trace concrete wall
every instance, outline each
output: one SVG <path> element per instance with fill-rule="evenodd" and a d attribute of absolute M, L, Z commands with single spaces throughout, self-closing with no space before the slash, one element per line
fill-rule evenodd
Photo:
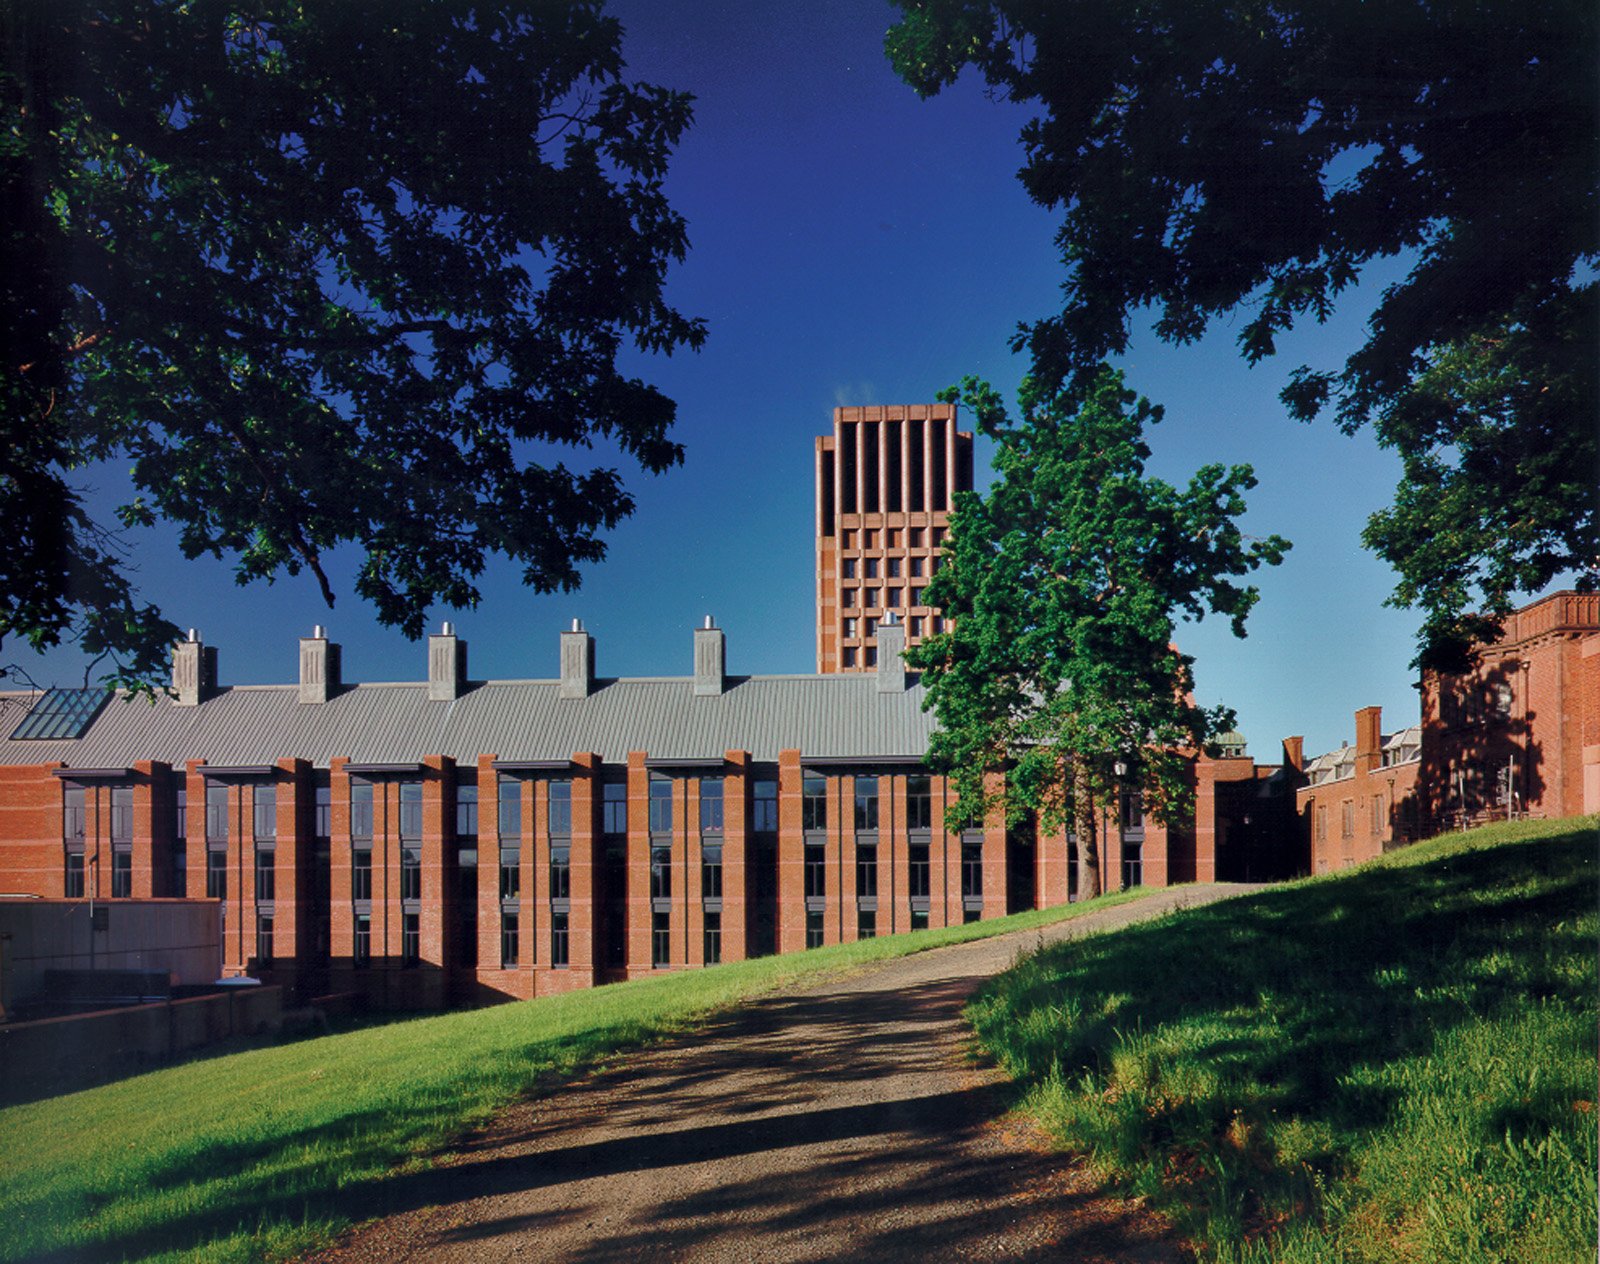
<path fill-rule="evenodd" d="M 276 987 L 236 988 L 211 995 L 0 1026 L 0 1101 L 17 1102 L 69 1091 L 135 1074 L 159 1065 L 184 1052 L 234 1036 L 254 1035 L 278 1029 L 282 1015 L 282 990 Z"/>
<path fill-rule="evenodd" d="M 136 970 L 164 972 L 175 987 L 213 983 L 221 969 L 221 906 L 219 901 L 187 900 L 124 900 L 95 902 L 79 899 L 0 899 L 0 1016 L 42 992 L 46 970 Z M 93 929 L 92 916 L 102 929 Z"/>

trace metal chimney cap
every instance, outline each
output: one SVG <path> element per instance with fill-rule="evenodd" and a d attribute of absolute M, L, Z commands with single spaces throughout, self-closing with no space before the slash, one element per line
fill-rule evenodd
<path fill-rule="evenodd" d="M 441 635 L 447 636 L 451 636 L 455 635 L 453 623 L 447 620 L 442 623 Z"/>
<path fill-rule="evenodd" d="M 571 622 L 571 626 L 570 630 L 575 633 L 584 631 L 581 618 L 573 618 Z"/>
<path fill-rule="evenodd" d="M 326 628 L 322 625 L 318 624 L 313 626 L 312 633 L 312 639 L 326 639 Z"/>
<path fill-rule="evenodd" d="M 187 641 L 191 643 L 195 643 L 199 641 L 199 636 L 196 629 L 192 627 L 188 629 L 187 637 Z"/>
<path fill-rule="evenodd" d="M 704 616 L 703 628 L 707 629 L 712 629 L 715 627 L 712 615 L 708 614 Z"/>

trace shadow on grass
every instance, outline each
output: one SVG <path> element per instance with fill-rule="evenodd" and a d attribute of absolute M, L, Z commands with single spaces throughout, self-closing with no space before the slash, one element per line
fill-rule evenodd
<path fill-rule="evenodd" d="M 1057 946 L 988 983 L 968 1010 L 982 1040 L 1023 1086 L 1048 1092 L 1047 1118 L 1069 1145 L 1093 1151 L 1122 1175 L 1197 1211 L 1196 1227 L 1226 1202 L 1244 1222 L 1260 1209 L 1259 1195 L 1240 1196 L 1238 1181 L 1270 1190 L 1274 1178 L 1249 1171 L 1270 1168 L 1272 1155 L 1250 1128 L 1296 1117 L 1338 1141 L 1311 1159 L 1327 1173 L 1336 1171 L 1361 1136 L 1390 1125 L 1400 1105 L 1398 1064 L 1434 1054 L 1459 1029 L 1526 1010 L 1543 997 L 1574 1009 L 1593 1006 L 1593 934 L 1597 865 L 1593 826 L 1557 823 L 1545 840 L 1445 853 L 1419 863 L 1392 863 L 1211 906 L 1114 936 Z M 1504 1110 L 1479 1143 L 1497 1145 L 1507 1127 L 1523 1136 L 1571 1126 L 1572 1101 L 1548 1094 Z M 1279 1207 L 1302 1202 L 1321 1181 L 1302 1168 L 1283 1177 L 1274 1193 Z"/>

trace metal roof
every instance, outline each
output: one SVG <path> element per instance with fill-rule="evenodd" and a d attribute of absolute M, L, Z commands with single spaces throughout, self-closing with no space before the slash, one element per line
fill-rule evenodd
<path fill-rule="evenodd" d="M 299 702 L 297 685 L 225 687 L 198 706 L 180 707 L 165 698 L 122 697 L 102 710 L 78 740 L 19 741 L 13 732 L 0 751 L 0 764 L 60 761 L 76 767 L 111 767 L 148 759 L 180 766 L 189 759 L 236 768 L 298 757 L 323 768 L 336 756 L 367 764 L 402 763 L 437 754 L 468 762 L 486 754 L 508 761 L 566 760 L 574 752 L 597 752 L 605 762 L 624 762 L 630 751 L 646 751 L 655 759 L 716 760 L 727 750 L 747 750 L 755 760 L 774 761 L 782 749 L 797 749 L 810 759 L 921 758 L 936 724 L 921 708 L 925 689 L 912 677 L 904 690 L 881 692 L 872 672 L 822 675 L 730 677 L 721 695 L 695 696 L 692 678 L 600 679 L 585 699 L 562 699 L 557 680 L 472 683 L 453 701 L 429 701 L 427 683 L 357 684 L 319 704 Z"/>

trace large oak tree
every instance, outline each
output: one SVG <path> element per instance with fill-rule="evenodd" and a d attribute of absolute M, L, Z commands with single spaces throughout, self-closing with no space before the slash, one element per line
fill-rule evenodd
<path fill-rule="evenodd" d="M 1585 588 L 1600 581 L 1594 344 L 1600 331 L 1600 9 L 1589 0 L 1329 0 L 895 0 L 905 15 L 887 39 L 896 70 L 923 95 L 939 92 L 971 65 L 995 91 L 1038 107 L 1023 133 L 1022 181 L 1034 200 L 1062 211 L 1063 310 L 1020 329 L 1039 382 L 1084 393 L 1104 358 L 1125 351 L 1134 315 L 1153 308 L 1157 333 L 1177 343 L 1198 339 L 1218 315 L 1238 314 L 1240 352 L 1253 363 L 1273 353 L 1278 335 L 1302 319 L 1322 320 L 1370 260 L 1406 253 L 1412 270 L 1382 294 L 1363 345 L 1340 367 L 1298 368 L 1282 396 L 1292 415 L 1308 420 L 1329 407 L 1347 432 L 1368 424 L 1405 464 L 1394 505 L 1373 517 L 1364 539 L 1400 572 L 1394 601 L 1423 608 L 1422 663 L 1450 666 L 1525 594 L 1572 568 Z"/>
<path fill-rule="evenodd" d="M 664 301 L 664 271 L 686 251 L 685 225 L 662 195 L 667 159 L 691 118 L 687 96 L 625 78 L 619 27 L 597 0 L 306 4 L 291 0 L 21 0 L 1 6 L 0 131 L 0 511 L 0 641 L 18 636 L 40 647 L 75 638 L 91 654 L 110 654 L 119 681 L 157 680 L 174 628 L 135 591 L 114 527 L 91 517 L 73 473 L 100 459 L 127 461 L 138 494 L 119 512 L 125 524 L 177 523 L 183 552 L 234 558 L 241 582 L 309 569 L 334 600 L 323 558 L 348 541 L 364 552 L 354 586 L 385 622 L 418 636 L 430 605 L 472 606 L 487 554 L 508 555 L 538 590 L 575 586 L 581 564 L 603 556 L 602 533 L 632 509 L 615 457 L 658 471 L 680 460 L 672 401 L 618 365 L 627 346 L 658 353 L 701 343 L 703 328 Z"/>

